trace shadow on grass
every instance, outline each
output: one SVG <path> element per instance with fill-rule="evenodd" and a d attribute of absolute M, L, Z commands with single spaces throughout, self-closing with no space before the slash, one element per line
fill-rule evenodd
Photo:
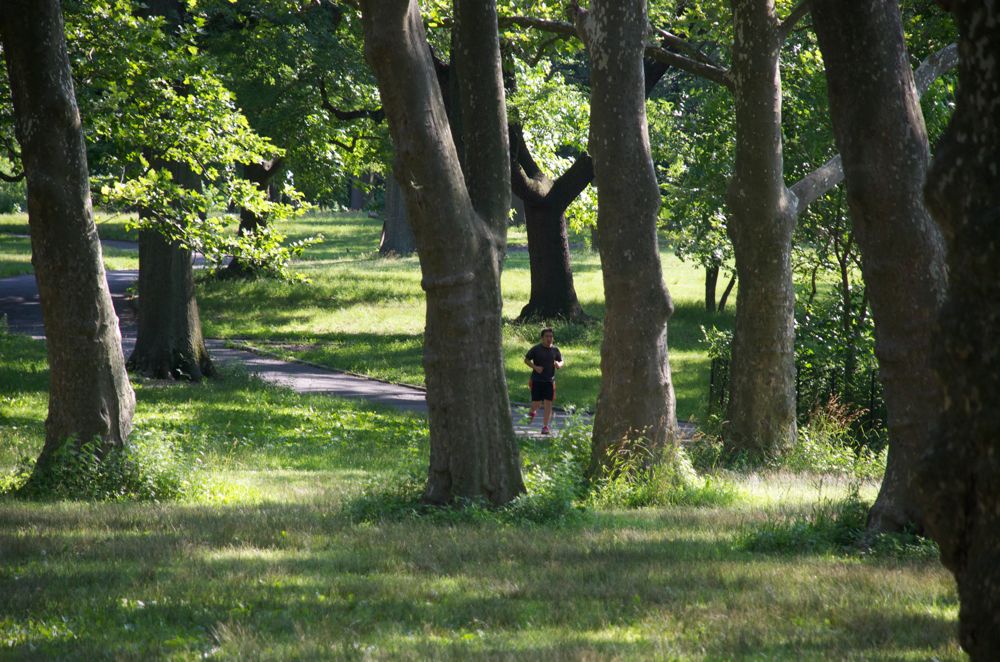
<path fill-rule="evenodd" d="M 60 623 L 73 637 L 51 636 L 51 629 L 28 634 L 8 651 L 53 656 L 151 655 L 170 650 L 196 652 L 221 647 L 223 655 L 262 655 L 265 650 L 288 657 L 335 657 L 357 643 L 377 654 L 421 656 L 522 654 L 639 656 L 671 651 L 674 656 L 740 657 L 744 655 L 862 657 L 877 654 L 924 656 L 929 650 L 952 650 L 956 627 L 952 616 L 928 614 L 920 609 L 940 598 L 941 587 L 924 587 L 910 602 L 871 609 L 867 595 L 893 596 L 893 578 L 863 573 L 847 586 L 837 563 L 754 560 L 704 531 L 714 523 L 709 514 L 694 515 L 694 526 L 664 516 L 651 528 L 524 529 L 519 527 L 434 526 L 412 521 L 383 526 L 352 526 L 331 510 L 332 502 L 304 504 L 270 503 L 226 507 L 150 506 L 31 507 L 0 503 L 0 545 L 5 551 L 5 570 L 0 573 L 0 624 L 28 618 L 40 624 Z M 914 572 L 906 589 L 919 591 L 923 575 Z"/>

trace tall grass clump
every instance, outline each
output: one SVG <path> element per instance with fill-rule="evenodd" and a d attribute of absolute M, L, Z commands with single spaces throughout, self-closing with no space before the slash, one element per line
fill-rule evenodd
<path fill-rule="evenodd" d="M 716 477 L 708 476 L 699 476 L 685 450 L 679 446 L 673 446 L 655 453 L 640 441 L 612 450 L 604 475 L 593 483 L 588 501 L 596 508 L 638 508 L 652 506 L 673 506 L 714 507 L 728 505 L 737 499 L 737 493 L 732 486 Z"/>
<path fill-rule="evenodd" d="M 880 480 L 885 472 L 887 457 L 887 447 L 877 452 L 854 438 L 855 423 L 865 412 L 843 403 L 837 397 L 833 397 L 824 405 L 816 408 L 805 425 L 799 427 L 796 444 L 788 453 L 776 462 L 776 467 L 795 472 L 832 475 L 836 474 L 850 476 L 860 480 Z"/>

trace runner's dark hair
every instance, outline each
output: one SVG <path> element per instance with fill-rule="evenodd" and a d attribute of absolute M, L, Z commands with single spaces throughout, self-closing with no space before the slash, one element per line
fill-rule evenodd
<path fill-rule="evenodd" d="M 541 330 L 540 335 L 539 337 L 543 337 L 546 332 L 551 332 L 554 336 L 554 331 L 552 327 L 546 327 Z"/>

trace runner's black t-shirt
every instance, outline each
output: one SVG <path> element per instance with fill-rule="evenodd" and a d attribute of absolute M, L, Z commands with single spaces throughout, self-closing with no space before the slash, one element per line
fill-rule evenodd
<path fill-rule="evenodd" d="M 532 371 L 531 379 L 534 381 L 549 382 L 553 382 L 555 378 L 555 369 L 554 365 L 555 361 L 562 361 L 562 357 L 559 349 L 554 345 L 548 348 L 541 344 L 537 344 L 528 351 L 525 358 L 532 361 L 534 365 L 543 367 L 543 371 L 539 373 Z"/>

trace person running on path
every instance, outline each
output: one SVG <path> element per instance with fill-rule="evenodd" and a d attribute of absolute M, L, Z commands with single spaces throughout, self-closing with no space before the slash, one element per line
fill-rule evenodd
<path fill-rule="evenodd" d="M 548 327 L 541 330 L 541 343 L 534 346 L 526 353 L 524 360 L 525 364 L 533 370 L 529 382 L 531 393 L 531 404 L 528 420 L 529 424 L 533 422 L 536 412 L 540 407 L 544 407 L 542 434 L 549 435 L 549 425 L 552 419 L 553 403 L 555 396 L 555 370 L 562 368 L 564 364 L 560 350 L 554 344 L 554 330 Z"/>

